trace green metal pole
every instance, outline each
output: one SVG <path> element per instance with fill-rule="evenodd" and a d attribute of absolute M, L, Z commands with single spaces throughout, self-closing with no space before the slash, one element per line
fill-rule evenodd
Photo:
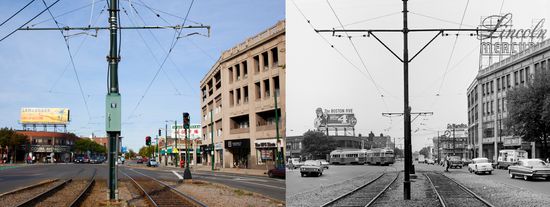
<path fill-rule="evenodd" d="M 189 168 L 189 142 L 188 131 L 187 129 L 183 129 L 185 130 L 186 147 L 186 168 Z"/>
<path fill-rule="evenodd" d="M 211 139 L 212 147 L 211 152 L 212 154 L 211 159 L 212 167 L 212 171 L 214 171 L 215 167 L 214 163 L 215 161 L 215 150 L 213 132 L 214 128 L 213 117 L 212 109 L 210 113 L 211 121 Z"/>
<path fill-rule="evenodd" d="M 277 95 L 275 92 L 274 97 L 275 115 L 276 134 L 276 147 L 275 151 L 276 155 L 275 159 L 277 167 L 281 165 L 281 159 L 279 151 L 279 141 L 280 137 L 279 132 L 279 119 L 277 101 Z"/>
<path fill-rule="evenodd" d="M 165 127 L 165 166 L 167 166 L 168 152 L 167 145 L 168 141 L 167 136 L 167 123 L 164 124 L 166 124 Z"/>
<path fill-rule="evenodd" d="M 109 199 L 113 201 L 118 199 L 117 184 L 117 172 L 115 163 L 117 158 L 118 150 L 117 148 L 121 125 L 120 114 L 121 114 L 120 97 L 118 82 L 118 63 L 121 59 L 118 55 L 117 43 L 118 27 L 118 0 L 111 0 L 109 8 L 109 20 L 110 28 L 109 26 L 110 36 L 110 53 L 108 57 L 109 83 L 108 93 L 106 99 L 106 130 L 109 137 L 109 179 L 108 183 L 109 189 Z"/>
<path fill-rule="evenodd" d="M 156 147 L 155 151 L 157 152 L 156 155 L 157 153 L 156 160 L 157 158 L 157 163 L 161 162 L 160 161 L 160 156 L 159 143 L 159 139 L 157 134 L 156 139 Z"/>
<path fill-rule="evenodd" d="M 175 130 L 174 128 L 175 132 L 174 130 L 175 134 L 175 148 L 177 152 L 177 155 L 175 157 L 175 166 L 178 167 L 178 158 L 180 154 L 180 153 L 177 146 L 178 139 L 177 138 L 177 120 L 174 120 Z"/>

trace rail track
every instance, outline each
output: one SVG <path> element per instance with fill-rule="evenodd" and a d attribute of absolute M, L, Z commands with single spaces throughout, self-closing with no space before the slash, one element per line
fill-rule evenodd
<path fill-rule="evenodd" d="M 428 172 L 424 174 L 431 185 L 440 202 L 443 207 L 462 206 L 484 206 L 493 207 L 493 205 L 472 191 L 461 184 L 457 182 L 453 179 L 439 173 Z"/>
<path fill-rule="evenodd" d="M 340 196 L 333 200 L 322 205 L 322 207 L 341 206 L 371 206 L 380 196 L 384 194 L 389 187 L 396 181 L 399 176 L 399 172 L 392 173 L 384 172 L 379 176 L 363 185 L 347 193 Z"/>
<path fill-rule="evenodd" d="M 130 173 L 120 172 L 123 174 L 139 189 L 144 197 L 146 197 L 151 206 L 160 207 L 170 206 L 187 207 L 206 207 L 206 205 L 199 201 L 187 195 L 164 183 L 156 179 L 139 172 L 132 170 L 127 170 L 132 172 Z M 133 174 L 134 176 L 128 175 Z"/>
<path fill-rule="evenodd" d="M 79 206 L 81 201 L 84 199 L 87 193 L 91 188 L 95 182 L 95 176 L 97 170 L 95 170 L 91 178 L 86 183 L 84 188 L 79 191 L 78 186 L 76 182 L 82 182 L 78 181 L 73 182 L 73 179 L 58 181 L 51 187 L 42 192 L 38 193 L 30 198 L 19 203 L 15 206 L 19 207 L 36 206 L 69 206 L 73 207 L 75 206 Z M 74 195 L 74 191 L 81 192 L 69 203 L 67 203 L 68 200 L 67 195 Z M 77 185 L 77 186 L 69 186 L 72 184 Z M 64 190 L 67 192 L 59 193 Z M 79 173 L 83 171 L 81 170 Z"/>

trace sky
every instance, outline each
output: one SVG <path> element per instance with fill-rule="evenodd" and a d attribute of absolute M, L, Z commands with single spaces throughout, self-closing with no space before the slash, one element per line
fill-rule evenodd
<path fill-rule="evenodd" d="M 183 30 L 178 41 L 160 71 L 161 65 L 174 38 L 175 29 L 147 30 L 123 30 L 121 40 L 121 61 L 119 65 L 119 82 L 122 99 L 122 127 L 123 145 L 137 151 L 145 143 L 145 136 L 155 136 L 159 128 L 164 128 L 167 120 L 182 122 L 182 112 L 189 112 L 193 123 L 200 123 L 200 81 L 224 51 L 268 28 L 285 18 L 285 1 L 271 1 L 238 0 L 232 1 L 194 1 L 185 25 L 211 25 L 210 38 L 206 30 L 196 29 Z M 104 30 L 97 32 L 72 31 L 63 35 L 58 31 L 17 31 L 11 36 L 0 42 L 0 72 L 2 79 L 0 90 L 0 126 L 21 129 L 19 122 L 21 107 L 58 107 L 71 109 L 71 120 L 67 130 L 81 136 L 105 136 L 105 96 L 107 92 L 107 66 L 106 57 L 109 51 L 109 33 Z M 121 25 L 128 26 L 181 25 L 191 4 L 190 0 L 178 1 L 172 0 L 168 1 L 134 0 L 121 0 Z M 107 26 L 106 1 L 94 0 L 62 0 L 49 9 L 61 27 L 98 26 Z M 46 8 L 42 0 L 36 0 L 12 19 L 0 27 L 0 37 L 4 37 Z M 1 1 L 0 6 L 0 21 L 4 21 L 30 1 Z M 57 27 L 47 10 L 27 25 L 31 27 Z M 74 60 L 74 69 L 63 37 L 67 37 L 69 47 Z M 55 0 L 44 0 L 49 6 Z"/>
<path fill-rule="evenodd" d="M 317 34 L 313 29 L 325 29 L 340 28 L 341 24 L 347 29 L 402 29 L 402 1 L 398 0 L 391 1 L 333 0 L 329 2 L 333 10 L 326 1 L 300 0 L 286 0 L 287 28 L 287 136 L 300 135 L 312 128 L 316 108 L 352 108 L 357 118 L 356 132 L 365 135 L 371 131 L 376 134 L 384 133 L 395 138 L 398 145 L 403 143 L 403 117 L 383 117 L 382 112 L 403 112 L 403 64 L 372 37 L 362 37 L 363 34 L 351 34 L 353 45 L 344 33 L 343 38 L 333 37 L 331 33 Z M 479 67 L 479 40 L 466 33 L 461 33 L 457 36 L 451 31 L 448 36 L 439 36 L 409 64 L 409 87 L 411 112 L 433 112 L 433 116 L 412 117 L 412 147 L 415 151 L 432 144 L 432 138 L 437 136 L 437 131 L 445 130 L 447 123 L 467 123 L 467 89 L 477 75 Z M 409 28 L 476 28 L 482 17 L 503 13 L 513 13 L 513 28 L 531 28 L 533 19 L 543 19 L 550 20 L 550 1 L 536 0 L 531 1 L 481 0 L 474 1 L 460 0 L 410 0 L 408 4 L 409 16 L 408 20 Z M 436 33 L 430 32 L 409 34 L 409 58 L 422 48 Z M 403 42 L 401 33 L 374 33 L 398 55 L 402 58 Z M 549 29 L 547 21 L 542 28 Z"/>

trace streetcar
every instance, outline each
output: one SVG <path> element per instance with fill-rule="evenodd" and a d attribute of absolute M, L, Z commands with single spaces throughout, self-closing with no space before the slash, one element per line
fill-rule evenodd
<path fill-rule="evenodd" d="M 357 164 L 362 165 L 366 163 L 366 156 L 367 150 L 363 149 L 336 149 L 338 150 L 333 150 L 330 154 L 330 164 L 344 164 L 342 165 L 351 164 Z"/>
<path fill-rule="evenodd" d="M 374 148 L 369 150 L 368 150 L 366 154 L 366 162 L 371 165 L 386 165 L 393 164 L 395 160 L 394 153 L 393 149 Z"/>

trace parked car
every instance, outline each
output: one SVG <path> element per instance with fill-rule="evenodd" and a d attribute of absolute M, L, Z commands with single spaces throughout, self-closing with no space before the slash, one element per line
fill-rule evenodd
<path fill-rule="evenodd" d="M 147 163 L 147 167 L 158 167 L 158 164 L 155 159 L 150 159 Z"/>
<path fill-rule="evenodd" d="M 289 168 L 296 169 L 301 167 L 304 163 L 302 162 L 300 162 L 300 158 L 289 158 L 288 163 L 289 164 L 287 164 Z"/>
<path fill-rule="evenodd" d="M 99 157 L 95 156 L 92 156 L 89 161 L 91 165 L 92 164 L 96 164 L 100 163 Z"/>
<path fill-rule="evenodd" d="M 491 174 L 493 170 L 493 169 L 492 165 L 487 158 L 474 158 L 472 161 L 472 163 L 468 164 L 468 171 L 471 173 L 476 173 L 474 174 L 482 173 L 486 173 Z"/>
<path fill-rule="evenodd" d="M 508 167 L 509 175 L 510 178 L 515 178 L 516 176 L 521 177 L 525 180 L 529 180 L 533 178 L 545 178 L 546 180 L 550 180 L 550 166 L 546 165 L 542 160 L 538 159 L 524 159 L 518 161 L 517 165 L 513 165 Z"/>
<path fill-rule="evenodd" d="M 449 162 L 450 168 L 461 168 L 463 167 L 463 163 L 460 157 L 458 156 L 450 156 L 449 158 Z"/>
<path fill-rule="evenodd" d="M 137 161 L 137 164 L 143 164 L 144 160 L 141 158 L 140 157 Z"/>
<path fill-rule="evenodd" d="M 324 168 L 321 166 L 321 162 L 317 160 L 306 160 L 302 166 L 300 168 L 300 172 L 302 177 L 312 175 L 321 176 Z"/>
<path fill-rule="evenodd" d="M 463 165 L 463 166 L 467 166 L 472 163 L 473 163 L 473 160 L 472 159 L 464 158 L 462 159 Z"/>
<path fill-rule="evenodd" d="M 496 168 L 499 169 L 507 169 L 509 166 L 517 164 L 519 160 L 528 159 L 528 153 L 524 150 L 518 150 L 520 149 L 513 150 L 508 149 L 504 150 L 499 150 L 499 155 L 497 159 L 497 164 Z"/>
<path fill-rule="evenodd" d="M 285 176 L 286 168 L 283 166 L 278 166 L 278 167 L 271 169 L 267 172 L 268 176 L 272 178 L 277 177 L 281 178 L 285 178 Z"/>
<path fill-rule="evenodd" d="M 436 162 L 432 159 L 427 159 L 426 158 L 425 163 L 429 165 L 430 164 L 434 165 L 435 163 Z"/>
<path fill-rule="evenodd" d="M 317 160 L 320 161 L 321 165 L 324 169 L 329 169 L 329 162 L 328 162 L 325 160 Z"/>
<path fill-rule="evenodd" d="M 88 157 L 84 155 L 80 156 L 77 156 L 74 161 L 76 163 L 89 163 L 90 161 Z"/>

